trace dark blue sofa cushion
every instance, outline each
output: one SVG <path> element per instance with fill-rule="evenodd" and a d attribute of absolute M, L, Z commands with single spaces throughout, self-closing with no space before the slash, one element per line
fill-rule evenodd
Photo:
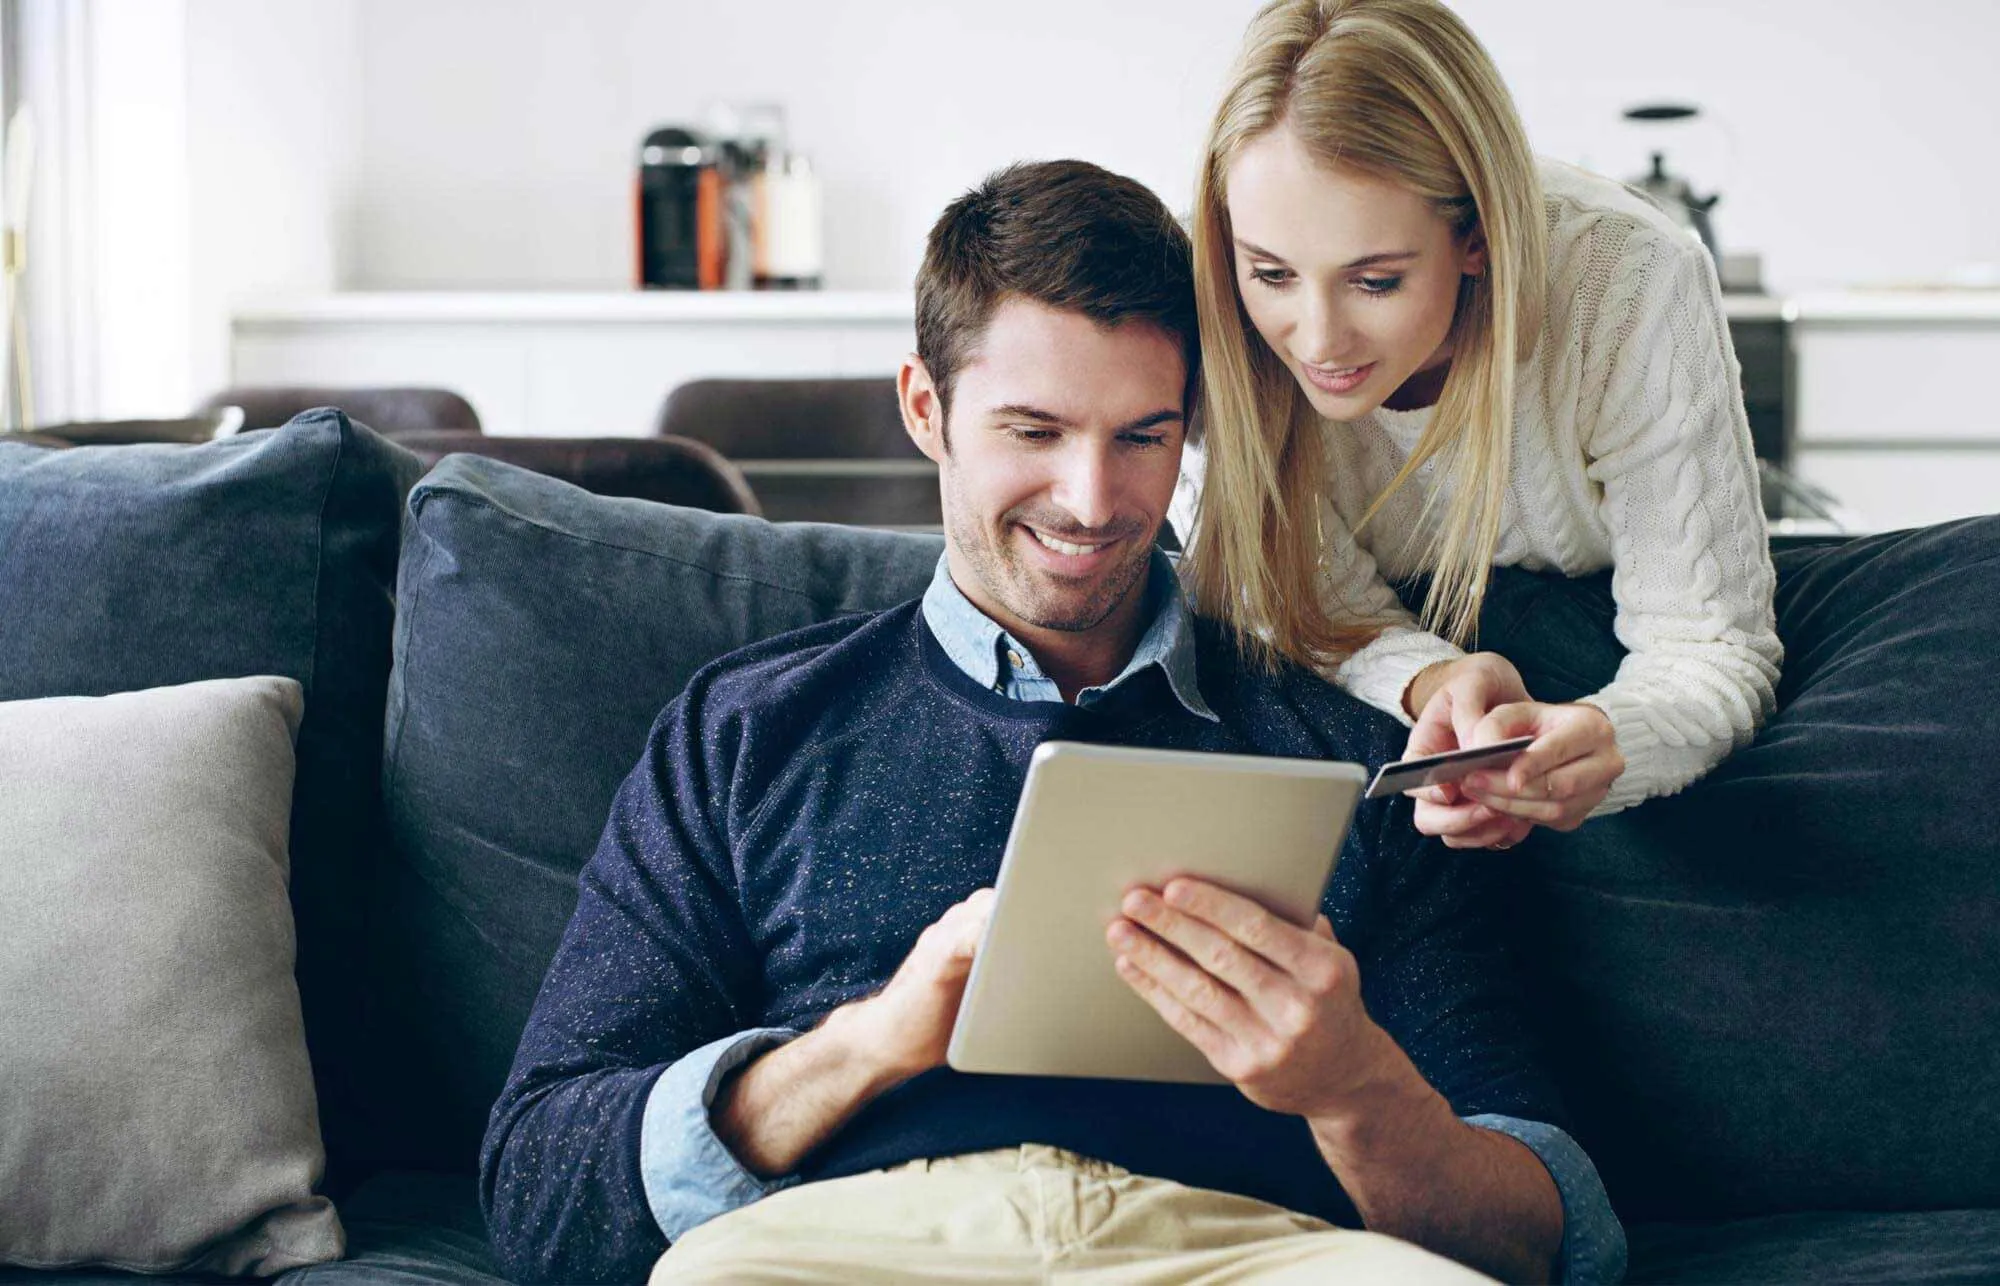
<path fill-rule="evenodd" d="M 1639 1225 L 1628 1229 L 1631 1253 L 1627 1282 L 1720 1286 L 1883 1286 L 1983 1286 L 2000 1280 L 2000 1210 L 1883 1214 L 1808 1213 L 1737 1221 Z M 273 1280 L 280 1286 L 505 1286 L 488 1249 L 473 1178 L 462 1175 L 388 1173 L 369 1180 L 343 1204 L 350 1256 L 341 1262 L 298 1269 Z M 215 1286 L 225 1279 L 143 1276 L 106 1271 L 54 1274 L 0 1268 L 0 1286 Z"/>
<path fill-rule="evenodd" d="M 1778 628 L 1787 650 L 1776 713 L 1760 736 L 1689 790 L 1559 836 L 1543 832 L 1513 855 L 1531 863 L 1522 909 L 1555 1065 L 1588 1146 L 1626 1218 L 1704 1218 L 1826 1209 L 1989 1209 L 2000 1205 L 2000 807 L 1991 783 L 2000 693 L 2000 517 L 1778 550 Z M 1481 642 L 1521 659 L 1532 692 L 1558 701 L 1595 689 L 1617 666 L 1607 576 L 1572 582 L 1520 573 L 1500 578 Z"/>
<path fill-rule="evenodd" d="M 269 1281 L 280 1286 L 507 1286 L 493 1261 L 477 1199 L 476 1180 L 467 1175 L 385 1171 L 369 1179 L 342 1202 L 341 1210 L 349 1251 L 341 1261 L 292 1270 Z M 244 1279 L 184 1275 L 150 1276 L 103 1269 L 56 1273 L 0 1268 L 0 1286 L 238 1286 Z"/>
<path fill-rule="evenodd" d="M 1883 1282 L 1920 1286 L 1981 1286 L 2000 1281 L 2000 1210 L 1978 1210 L 1868 1214 L 1815 1212 L 1721 1222 L 1641 1225 L 1629 1228 L 1630 1260 L 1627 1282 L 1640 1283 L 1788 1286 L 1880 1286 Z"/>
<path fill-rule="evenodd" d="M 476 456 L 445 459 L 409 496 L 384 773 L 395 856 L 380 892 L 396 1041 L 409 1060 L 398 1100 L 411 1163 L 468 1171 L 545 970 L 574 906 L 576 875 L 598 841 L 616 787 L 639 759 L 650 724 L 701 664 L 748 642 L 842 613 L 886 607 L 922 593 L 942 546 L 938 538 L 808 524 L 787 525 L 588 494 L 566 484 Z"/>
<path fill-rule="evenodd" d="M 292 893 L 299 940 L 298 975 L 333 1185 L 365 1168 L 368 1146 L 363 1101 L 369 1044 L 365 988 L 354 967 L 363 940 L 363 887 L 383 839 L 377 770 L 386 689 L 401 502 L 419 472 L 416 458 L 329 410 L 306 414 L 285 427 L 197 446 L 145 445 L 51 450 L 0 441 L 0 700 L 109 693 L 215 678 L 264 674 L 292 676 L 306 688 L 291 834 Z"/>

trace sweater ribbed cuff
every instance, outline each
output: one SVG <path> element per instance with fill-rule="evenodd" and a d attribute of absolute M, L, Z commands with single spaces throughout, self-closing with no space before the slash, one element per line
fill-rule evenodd
<path fill-rule="evenodd" d="M 1465 655 L 1464 651 L 1433 633 L 1404 627 L 1389 627 L 1366 647 L 1350 656 L 1331 677 L 1333 682 L 1360 701 L 1394 716 L 1407 727 L 1415 722 L 1402 706 L 1403 696 L 1413 678 L 1426 667 L 1437 662 L 1455 660 Z"/>
<path fill-rule="evenodd" d="M 1619 812 L 1652 798 L 1675 794 L 1706 773 L 1729 752 L 1728 744 L 1669 744 L 1646 717 L 1643 705 L 1617 692 L 1614 686 L 1578 701 L 1602 710 L 1612 722 L 1616 744 L 1626 764 L 1603 801 L 1588 815 L 1595 818 Z"/>

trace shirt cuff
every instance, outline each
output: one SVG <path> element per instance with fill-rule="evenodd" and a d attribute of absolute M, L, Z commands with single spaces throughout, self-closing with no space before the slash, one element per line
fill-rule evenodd
<path fill-rule="evenodd" d="M 1607 1285 L 1622 1281 L 1627 1265 L 1627 1244 L 1624 1230 L 1613 1210 L 1595 1167 L 1583 1149 L 1565 1132 L 1547 1124 L 1500 1115 L 1487 1114 L 1464 1118 L 1466 1124 L 1510 1136 L 1531 1149 L 1546 1167 L 1558 1190 L 1564 1214 L 1563 1237 L 1555 1281 L 1580 1286 Z"/>
<path fill-rule="evenodd" d="M 641 1124 L 641 1176 L 652 1215 L 670 1243 L 710 1219 L 747 1205 L 797 1181 L 792 1176 L 764 1182 L 747 1170 L 716 1134 L 709 1113 L 720 1084 L 729 1073 L 760 1054 L 796 1038 L 798 1031 L 767 1027 L 729 1036 L 694 1050 L 666 1068 L 649 1093 Z"/>

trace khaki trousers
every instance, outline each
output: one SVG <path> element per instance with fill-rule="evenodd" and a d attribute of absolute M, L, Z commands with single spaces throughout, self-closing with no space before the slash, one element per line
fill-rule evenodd
<path fill-rule="evenodd" d="M 1061 1283 L 1065 1286 L 1221 1286 L 1227 1284 L 1382 1283 L 1461 1286 L 1491 1279 L 1413 1245 L 1373 1233 L 1347 1230 L 1255 1200 L 1150 1178 L 1052 1147 L 1030 1146 L 910 1163 L 887 1170 L 793 1187 L 704 1224 L 685 1235 L 656 1263 L 650 1286 L 721 1283 L 766 1286 L 818 1283 Z"/>

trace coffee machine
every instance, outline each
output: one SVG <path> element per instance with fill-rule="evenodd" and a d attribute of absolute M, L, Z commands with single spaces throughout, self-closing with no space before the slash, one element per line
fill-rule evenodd
<path fill-rule="evenodd" d="M 693 131 L 679 127 L 663 127 L 650 132 L 643 143 L 636 192 L 636 247 L 635 284 L 643 288 L 686 289 L 720 289 L 724 284 L 726 220 L 724 175 L 717 152 Z"/>
<path fill-rule="evenodd" d="M 643 288 L 692 289 L 810 289 L 820 286 L 823 261 L 821 192 L 818 177 L 807 157 L 786 145 L 783 109 L 771 104 L 714 104 L 702 130 L 672 125 L 651 131 L 642 146 L 637 192 L 635 283 Z"/>

